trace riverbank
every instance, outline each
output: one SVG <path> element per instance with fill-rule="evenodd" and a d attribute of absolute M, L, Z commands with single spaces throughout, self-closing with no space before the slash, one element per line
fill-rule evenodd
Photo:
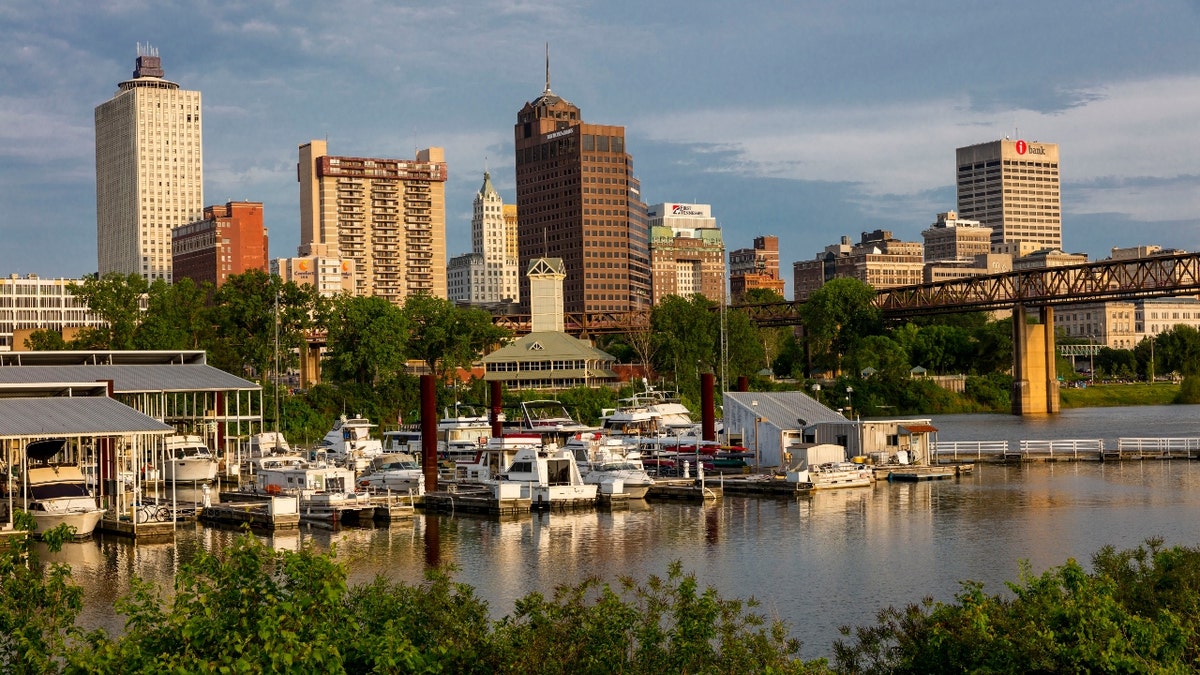
<path fill-rule="evenodd" d="M 1061 388 L 1061 408 L 1067 408 L 1164 405 L 1174 404 L 1180 390 L 1180 385 L 1176 383 L 1162 382 L 1147 384 L 1139 383 L 1098 384 L 1081 387 Z"/>

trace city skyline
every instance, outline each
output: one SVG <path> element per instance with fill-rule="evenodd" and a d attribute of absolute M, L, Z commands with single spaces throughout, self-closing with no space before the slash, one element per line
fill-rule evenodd
<path fill-rule="evenodd" d="M 472 198 L 486 169 L 506 203 L 516 203 L 511 128 L 514 112 L 542 90 L 544 51 L 549 42 L 554 91 L 582 108 L 588 121 L 624 126 L 644 202 L 679 200 L 711 204 L 729 250 L 747 247 L 757 235 L 778 235 L 782 267 L 809 258 L 842 235 L 887 228 L 903 240 L 916 240 L 938 213 L 955 209 L 955 148 L 1010 137 L 1060 146 L 1064 250 L 1103 258 L 1111 247 L 1150 244 L 1200 250 L 1200 174 L 1193 151 L 1200 110 L 1200 46 L 1192 39 L 1200 14 L 1196 2 L 1162 2 L 1130 8 L 1118 3 L 1049 8 L 1031 3 L 969 8 L 803 4 L 741 8 L 719 5 L 503 2 L 452 3 L 430 8 L 359 2 L 353 11 L 332 5 L 146 7 L 133 3 L 20 6 L 3 9 L 5 92 L 0 96 L 5 142 L 0 145 L 0 203 L 7 246 L 0 255 L 0 274 L 79 276 L 97 269 L 93 113 L 128 76 L 138 41 L 158 48 L 168 78 L 204 95 L 204 206 L 244 200 L 263 202 L 274 257 L 294 257 L 300 236 L 295 149 L 312 138 L 327 138 L 341 155 L 406 158 L 422 147 L 446 147 L 448 258 L 468 251 Z"/>

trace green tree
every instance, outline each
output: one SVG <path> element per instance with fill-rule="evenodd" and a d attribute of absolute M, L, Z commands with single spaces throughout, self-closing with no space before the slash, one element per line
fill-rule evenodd
<path fill-rule="evenodd" d="M 481 356 L 485 349 L 498 343 L 509 335 L 508 331 L 496 326 L 487 312 L 476 308 L 460 308 L 450 301 L 423 293 L 409 296 L 402 310 L 412 330 L 407 347 L 409 355 L 424 361 L 430 372 L 436 374 L 443 382 L 456 367 L 468 367 Z"/>
<path fill-rule="evenodd" d="M 756 337 L 762 348 L 763 361 L 756 370 L 763 368 L 772 368 L 775 362 L 783 352 L 788 343 L 788 339 L 795 333 L 790 327 L 763 327 L 755 326 Z M 786 302 L 785 298 L 772 290 L 763 288 L 746 289 L 741 298 L 741 303 L 748 304 L 773 304 Z M 732 339 L 728 339 L 728 344 L 733 345 Z"/>
<path fill-rule="evenodd" d="M 384 298 L 342 295 L 334 299 L 323 314 L 322 321 L 327 330 L 327 342 L 323 371 L 332 382 L 373 386 L 393 378 L 403 371 L 408 355 L 405 347 L 410 343 L 411 323 L 403 312 Z"/>
<path fill-rule="evenodd" d="M 1180 324 L 1160 334 L 1155 338 L 1156 359 L 1161 366 L 1160 374 L 1171 372 L 1186 376 L 1200 374 L 1200 331 L 1193 327 Z"/>
<path fill-rule="evenodd" d="M 965 582 L 954 603 L 940 603 L 928 598 L 918 604 L 882 610 L 873 625 L 841 629 L 846 638 L 834 644 L 837 671 L 859 673 L 1068 672 L 1194 672 L 1200 623 L 1195 600 L 1200 574 L 1200 552 L 1190 548 L 1160 549 L 1158 540 L 1138 549 L 1120 553 L 1104 548 L 1093 559 L 1094 572 L 1089 574 L 1074 560 L 1035 576 L 1024 563 L 1019 583 L 1008 584 L 1011 597 L 985 594 L 980 583 Z"/>
<path fill-rule="evenodd" d="M 259 270 L 253 270 L 229 277 L 214 295 L 212 314 L 214 334 L 208 348 L 217 367 L 239 375 L 251 373 L 264 383 L 273 369 L 275 358 L 278 353 L 281 371 L 296 363 L 295 351 L 304 343 L 306 330 L 311 327 L 317 301 L 315 292 L 310 285 L 299 286 L 293 282 L 284 283 L 277 275 L 269 275 Z M 276 325 L 278 321 L 278 349 L 276 349 Z"/>
<path fill-rule="evenodd" d="M 70 567 L 62 562 L 47 566 L 39 560 L 33 549 L 32 532 L 37 528 L 33 516 L 18 509 L 14 514 L 14 528 L 27 534 L 8 536 L 0 548 L 0 671 L 7 673 L 51 673 L 59 671 L 59 661 L 73 642 L 81 638 L 81 633 L 74 624 L 83 606 L 83 590 L 72 582 Z M 74 530 L 64 525 L 40 535 L 52 551 L 58 551 Z"/>
<path fill-rule="evenodd" d="M 777 329 L 763 329 L 756 327 L 743 311 L 731 310 L 726 313 L 726 339 L 729 376 L 735 379 L 739 376 L 754 376 L 761 370 L 770 367 L 772 355 L 767 353 L 767 345 L 776 350 L 780 349 L 777 343 L 781 342 L 773 334 Z"/>
<path fill-rule="evenodd" d="M 144 319 L 135 333 L 134 341 L 137 348 L 149 350 L 198 349 L 212 327 L 208 305 L 213 286 L 207 282 L 197 285 L 191 278 L 181 278 L 170 284 L 160 279 L 151 284 L 148 293 L 148 308 Z"/>
<path fill-rule="evenodd" d="M 90 311 L 105 322 L 102 327 L 88 327 L 80 330 L 77 339 L 80 348 L 126 350 L 135 349 L 134 335 L 143 318 L 141 303 L 149 288 L 149 283 L 140 275 L 111 272 L 101 277 L 93 275 L 85 278 L 81 284 L 73 284 L 69 287 L 71 293 L 88 307 Z"/>
<path fill-rule="evenodd" d="M 882 330 L 880 311 L 872 304 L 876 293 L 871 286 L 854 278 L 836 278 L 828 282 L 811 294 L 799 311 L 815 364 L 839 372 L 842 366 L 842 357 L 849 352 L 856 341 L 866 336 L 879 334 Z"/>
<path fill-rule="evenodd" d="M 681 393 L 697 398 L 699 390 L 699 372 L 704 371 L 715 371 L 719 365 L 719 317 L 715 309 L 717 305 L 698 292 L 689 297 L 667 296 L 651 311 L 651 326 L 661 342 L 656 354 L 656 369 L 660 372 L 671 372 Z"/>
<path fill-rule="evenodd" d="M 907 352 L 898 342 L 886 335 L 872 335 L 863 338 L 855 344 L 844 360 L 844 364 L 851 375 L 858 376 L 868 368 L 874 369 L 879 377 L 896 379 L 907 378 L 911 367 Z"/>
<path fill-rule="evenodd" d="M 33 331 L 25 341 L 25 348 L 34 351 L 47 351 L 64 350 L 73 349 L 71 343 L 67 342 L 59 331 L 45 329 Z"/>

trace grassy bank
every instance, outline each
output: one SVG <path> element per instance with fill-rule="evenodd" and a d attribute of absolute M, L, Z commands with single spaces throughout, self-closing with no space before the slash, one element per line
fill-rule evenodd
<path fill-rule="evenodd" d="M 1061 408 L 1069 408 L 1152 405 L 1163 405 L 1173 403 L 1181 388 L 1178 384 L 1161 382 L 1150 385 L 1144 383 L 1122 384 L 1099 384 L 1081 388 L 1061 388 Z"/>

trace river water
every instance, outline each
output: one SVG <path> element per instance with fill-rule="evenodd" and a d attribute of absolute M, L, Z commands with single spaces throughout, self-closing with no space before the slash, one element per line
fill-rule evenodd
<path fill-rule="evenodd" d="M 626 511 L 531 515 L 514 518 L 423 516 L 389 526 L 334 531 L 316 528 L 264 536 L 276 548 L 295 549 L 308 542 L 322 549 L 334 545 L 349 567 L 352 584 L 380 575 L 415 584 L 429 561 L 457 565 L 457 579 L 475 587 L 497 618 L 512 611 L 513 601 L 531 591 L 552 592 L 555 586 L 595 575 L 611 581 L 624 574 L 640 579 L 663 574 L 674 559 L 727 597 L 756 597 L 767 614 L 785 619 L 803 643 L 806 659 L 829 654 L 840 625 L 869 624 L 878 608 L 918 601 L 925 596 L 950 601 L 963 579 L 983 582 L 987 591 L 1004 592 L 1004 582 L 1018 579 L 1020 561 L 1027 559 L 1036 573 L 1074 558 L 1085 564 L 1101 546 L 1133 547 L 1156 535 L 1170 544 L 1200 545 L 1200 462 L 1151 460 L 1134 462 L 977 465 L 974 474 L 955 479 L 918 483 L 879 483 L 872 487 L 821 492 L 793 499 L 727 498 L 719 505 L 640 504 Z M 81 624 L 120 631 L 123 619 L 113 611 L 113 601 L 127 591 L 134 575 L 168 585 L 177 567 L 201 549 L 216 550 L 228 544 L 237 533 L 196 525 L 182 528 L 171 543 L 137 543 L 109 536 L 71 545 L 53 558 L 69 562 L 87 594 Z M 1067 410 L 1054 417 L 1024 418 L 1002 415 L 958 415 L 933 417 L 939 440 L 1104 439 L 1106 447 L 1120 437 L 1198 437 L 1200 405 Z"/>

